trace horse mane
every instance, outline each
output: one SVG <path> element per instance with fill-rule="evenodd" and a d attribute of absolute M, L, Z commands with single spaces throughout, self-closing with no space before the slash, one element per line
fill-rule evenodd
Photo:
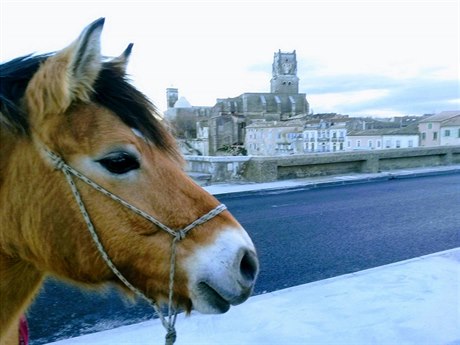
<path fill-rule="evenodd" d="M 32 77 L 38 69 L 42 61 L 46 60 L 49 55 L 41 55 L 37 56 L 27 55 L 25 56 L 16 58 L 10 61 L 0 65 L 0 125 L 2 129 L 6 129 L 16 134 L 23 135 L 29 135 L 30 131 L 28 118 L 20 103 L 29 82 Z"/>
<path fill-rule="evenodd" d="M 159 148 L 169 152 L 173 156 L 179 159 L 180 155 L 173 138 L 160 120 L 159 111 L 145 95 L 130 84 L 125 74 L 117 66 L 116 62 L 107 61 L 102 63 L 102 68 L 93 86 L 92 101 L 110 110 L 128 126 L 137 129 L 148 140 Z M 0 65 L 0 126 L 2 130 L 6 130 L 16 135 L 23 136 L 30 136 L 30 127 L 28 115 L 21 102 L 28 84 L 43 62 L 54 53 L 40 55 L 28 55 L 17 58 Z"/>

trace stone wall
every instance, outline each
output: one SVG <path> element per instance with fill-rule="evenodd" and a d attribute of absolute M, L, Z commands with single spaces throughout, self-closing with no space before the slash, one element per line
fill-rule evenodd
<path fill-rule="evenodd" d="M 427 167 L 456 164 L 460 164 L 460 146 L 446 146 L 427 148 L 421 147 L 415 148 L 369 151 L 312 154 L 270 157 L 238 157 L 185 156 L 188 163 L 187 171 L 191 173 L 200 173 L 209 174 L 209 183 L 240 180 L 254 182 L 267 182 L 279 180 L 352 173 L 373 173 L 398 169 L 405 169 L 421 167 Z"/>
<path fill-rule="evenodd" d="M 247 156 L 185 156 L 186 162 L 187 162 L 186 171 L 192 175 L 194 174 L 198 175 L 201 174 L 201 178 L 205 179 L 209 182 L 216 182 L 235 181 L 243 179 L 246 164 L 251 158 Z M 206 178 L 202 175 L 206 175 L 209 177 Z"/>

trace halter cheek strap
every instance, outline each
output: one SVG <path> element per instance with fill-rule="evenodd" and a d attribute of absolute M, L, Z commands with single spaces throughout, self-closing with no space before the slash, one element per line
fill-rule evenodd
<path fill-rule="evenodd" d="M 176 253 L 176 244 L 184 238 L 190 230 L 212 219 L 222 212 L 227 209 L 224 204 L 220 204 L 212 210 L 183 228 L 178 230 L 174 230 L 140 209 L 132 205 L 104 188 L 76 170 L 65 162 L 60 156 L 43 146 L 43 148 L 53 163 L 55 167 L 63 173 L 67 181 L 93 240 L 104 261 L 112 271 L 123 283 L 128 288 L 139 297 L 147 301 L 155 310 L 167 332 L 165 339 L 165 345 L 173 345 L 177 337 L 175 327 L 177 312 L 173 305 L 173 296 L 175 269 Z M 170 263 L 169 286 L 168 311 L 168 318 L 165 317 L 155 301 L 148 297 L 141 291 L 130 283 L 117 268 L 108 255 L 99 237 L 87 211 L 77 187 L 72 177 L 72 175 L 89 185 L 98 191 L 121 204 L 135 213 L 148 220 L 172 236 Z"/>

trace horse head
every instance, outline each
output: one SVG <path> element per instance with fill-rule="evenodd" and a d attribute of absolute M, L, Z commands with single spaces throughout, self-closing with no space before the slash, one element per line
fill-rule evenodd
<path fill-rule="evenodd" d="M 7 96 L 2 96 L 2 139 L 8 142 L 2 155 L 0 188 L 2 230 L 0 234 L 0 268 L 7 276 L 0 292 L 12 300 L 3 307 L 1 325 L 19 317 L 47 274 L 84 285 L 92 286 L 112 282 L 126 288 L 103 260 L 87 230 L 87 226 L 66 180 L 47 152 L 53 152 L 74 169 L 106 190 L 153 217 L 170 229 L 181 229 L 218 206 L 219 202 L 190 179 L 181 168 L 183 163 L 173 138 L 150 101 L 127 81 L 125 71 L 132 45 L 118 57 L 109 59 L 101 57 L 100 40 L 104 20 L 100 19 L 89 25 L 75 41 L 63 50 L 45 56 L 24 58 L 5 65 L 5 71 L 28 69 L 31 78 L 22 79 L 23 89 L 21 96 L 7 104 Z M 246 300 L 252 291 L 258 271 L 258 263 L 254 245 L 246 232 L 230 213 L 225 210 L 191 230 L 176 246 L 173 304 L 188 311 L 192 309 L 205 313 L 221 313 Z M 108 256 L 131 284 L 155 301 L 166 302 L 168 295 L 172 236 L 158 226 L 77 178 L 75 185 Z M 30 283 L 18 293 L 19 279 L 29 279 Z"/>

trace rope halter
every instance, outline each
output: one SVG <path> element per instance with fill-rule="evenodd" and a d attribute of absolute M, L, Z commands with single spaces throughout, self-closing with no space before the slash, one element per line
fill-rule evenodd
<path fill-rule="evenodd" d="M 105 263 L 120 280 L 128 288 L 137 296 L 147 301 L 154 309 L 167 332 L 165 339 L 165 345 L 173 345 L 177 336 L 175 328 L 175 324 L 177 316 L 177 311 L 173 305 L 173 296 L 176 256 L 176 246 L 178 242 L 184 239 L 190 230 L 212 219 L 222 212 L 227 209 L 225 205 L 221 204 L 183 228 L 178 230 L 174 230 L 140 209 L 132 205 L 104 188 L 76 170 L 65 162 L 60 156 L 43 146 L 43 148 L 53 163 L 56 169 L 61 171 L 65 176 L 92 238 Z M 141 291 L 130 283 L 116 267 L 108 255 L 98 235 L 87 211 L 77 187 L 71 175 L 76 177 L 103 194 L 121 204 L 130 210 L 146 219 L 172 236 L 170 263 L 169 282 L 168 314 L 166 318 L 160 308 L 153 299 L 149 298 Z"/>

